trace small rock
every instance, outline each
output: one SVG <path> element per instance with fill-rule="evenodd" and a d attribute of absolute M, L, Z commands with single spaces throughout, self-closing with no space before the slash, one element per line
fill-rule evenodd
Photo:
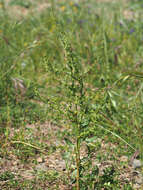
<path fill-rule="evenodd" d="M 43 160 L 40 156 L 38 159 L 37 157 L 37 162 L 40 163 L 44 162 L 43 161 Z"/>
<path fill-rule="evenodd" d="M 132 163 L 132 166 L 134 169 L 142 167 L 142 162 L 140 160 L 134 159 Z"/>
<path fill-rule="evenodd" d="M 120 159 L 121 162 L 127 162 L 128 161 L 128 157 L 126 156 L 122 156 Z"/>

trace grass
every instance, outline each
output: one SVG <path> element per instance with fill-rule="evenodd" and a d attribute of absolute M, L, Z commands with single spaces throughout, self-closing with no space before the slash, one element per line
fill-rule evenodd
<path fill-rule="evenodd" d="M 0 133 L 1 137 L 0 161 L 1 165 L 0 174 L 0 188 L 5 189 L 83 189 L 133 189 L 142 188 L 141 183 L 138 187 L 135 179 L 131 178 L 125 177 L 125 173 L 132 174 L 132 170 L 128 165 L 128 161 L 136 150 L 140 150 L 139 159 L 143 161 L 143 152 L 142 143 L 143 133 L 142 124 L 143 100 L 142 87 L 143 89 L 142 79 L 143 75 L 142 70 L 142 48 L 143 36 L 142 29 L 143 25 L 142 18 L 142 7 L 141 3 L 137 1 L 115 2 L 83 1 L 79 3 L 74 3 L 74 1 L 49 1 L 45 9 L 38 10 L 37 6 L 44 1 L 27 1 L 23 2 L 18 1 L 10 1 L 8 5 L 1 1 L 0 8 L 0 16 L 1 20 L 0 27 L 0 107 Z M 14 9 L 15 5 L 28 12 L 25 16 L 16 16 L 9 12 L 9 8 Z M 80 102 L 79 90 L 84 83 L 84 101 Z M 80 153 L 80 161 L 78 167 L 75 163 L 75 155 Z M 78 169 L 79 187 L 76 187 L 76 169 Z M 77 124 L 81 126 L 79 133 L 75 135 L 75 131 Z M 67 42 L 63 46 L 61 40 L 66 35 Z M 83 84 L 75 80 L 76 76 L 83 79 Z M 75 153 L 75 142 L 81 147 Z M 69 43 L 71 52 L 65 47 Z M 73 122 L 76 114 L 77 121 Z M 74 69 L 70 74 L 70 67 Z M 123 156 L 128 159 L 122 160 Z M 76 63 L 78 63 L 78 68 L 76 68 Z M 75 78 L 72 79 L 72 73 Z M 33 10 L 37 10 L 35 14 Z M 70 84 L 73 82 L 74 86 Z"/>

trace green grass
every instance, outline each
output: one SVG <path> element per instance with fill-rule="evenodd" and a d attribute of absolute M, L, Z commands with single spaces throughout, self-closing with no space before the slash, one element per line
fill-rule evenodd
<path fill-rule="evenodd" d="M 19 160 L 20 164 L 25 166 L 27 162 L 34 168 L 33 164 L 36 164 L 35 157 L 42 156 L 44 150 L 48 156 L 58 150 L 67 163 L 66 167 L 67 175 L 63 172 L 35 172 L 35 178 L 31 181 L 13 174 L 11 170 L 5 171 L 0 170 L 0 188 L 7 189 L 15 189 L 19 187 L 22 189 L 44 189 L 44 183 L 47 189 L 59 188 L 61 183 L 70 189 L 75 189 L 75 168 L 69 167 L 74 164 L 74 150 L 73 145 L 75 141 L 75 137 L 71 128 L 71 124 L 66 114 L 67 105 L 71 103 L 71 96 L 65 96 L 68 88 L 64 86 L 67 79 L 66 70 L 65 66 L 67 62 L 64 49 L 61 43 L 61 32 L 66 33 L 66 37 L 83 69 L 84 80 L 86 95 L 86 103 L 92 111 L 86 116 L 82 122 L 84 130 L 82 139 L 82 143 L 86 145 L 88 155 L 82 169 L 81 175 L 81 179 L 84 186 L 80 189 L 100 189 L 104 188 L 109 189 L 133 189 L 133 184 L 125 183 L 123 185 L 118 176 L 122 173 L 122 165 L 119 161 L 121 156 L 125 155 L 130 158 L 136 149 L 140 151 L 140 159 L 143 160 L 143 149 L 142 145 L 143 131 L 142 125 L 143 117 L 143 84 L 142 61 L 143 55 L 142 50 L 143 34 L 142 30 L 143 24 L 142 4 L 138 1 L 109 3 L 100 3 L 93 0 L 87 1 L 86 0 L 76 4 L 72 1 L 50 1 L 51 5 L 43 11 L 36 13 L 30 13 L 23 18 L 15 18 L 7 12 L 8 7 L 1 4 L 0 13 L 0 90 L 0 135 L 2 136 L 0 154 L 0 159 L 12 159 Z M 112 166 L 105 170 L 102 176 L 98 173 L 98 168 L 92 169 L 92 163 L 89 162 L 94 159 L 98 160 L 98 164 L 111 159 L 114 167 L 113 175 L 111 174 Z M 33 2 L 29 1 L 22 2 L 17 0 L 9 3 L 11 8 L 15 5 L 29 9 L 36 6 L 40 1 Z M 42 132 L 45 121 L 51 122 L 56 126 L 56 130 L 53 132 L 49 130 Z M 126 17 L 125 11 L 132 14 L 135 16 Z M 46 144 L 51 137 L 54 144 Z M 85 170 L 86 166 L 91 175 Z M 29 128 L 29 126 L 34 125 L 35 127 Z M 70 82 L 65 84 L 70 86 Z M 111 146 L 104 147 L 106 144 Z M 122 164 L 126 167 L 127 163 Z M 19 83 L 17 79 L 22 80 Z M 39 129 L 35 126 L 39 125 Z M 117 135 L 111 134 L 109 131 Z"/>

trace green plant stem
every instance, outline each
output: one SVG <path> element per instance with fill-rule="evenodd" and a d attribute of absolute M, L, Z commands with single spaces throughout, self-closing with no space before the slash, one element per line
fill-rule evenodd
<path fill-rule="evenodd" d="M 77 190 L 80 190 L 80 144 L 79 139 L 77 136 L 76 143 L 76 161 L 77 173 L 77 177 L 75 178 L 77 178 L 76 182 Z"/>

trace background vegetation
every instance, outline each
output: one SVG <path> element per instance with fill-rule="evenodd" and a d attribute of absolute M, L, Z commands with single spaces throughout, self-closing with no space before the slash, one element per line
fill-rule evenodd
<path fill-rule="evenodd" d="M 86 189 L 142 189 L 143 180 L 139 182 L 133 177 L 133 169 L 129 165 L 129 161 L 135 151 L 139 149 L 139 158 L 143 161 L 143 129 L 142 125 L 143 117 L 143 101 L 142 64 L 143 52 L 142 46 L 143 40 L 142 1 L 97 1 L 93 0 L 73 1 L 58 1 L 54 0 L 44 1 L 27 1 L 1 1 L 0 8 L 0 119 L 0 134 L 1 138 L 0 145 L 0 189 L 7 189 Z M 141 180 L 143 171 L 139 170 Z"/>

